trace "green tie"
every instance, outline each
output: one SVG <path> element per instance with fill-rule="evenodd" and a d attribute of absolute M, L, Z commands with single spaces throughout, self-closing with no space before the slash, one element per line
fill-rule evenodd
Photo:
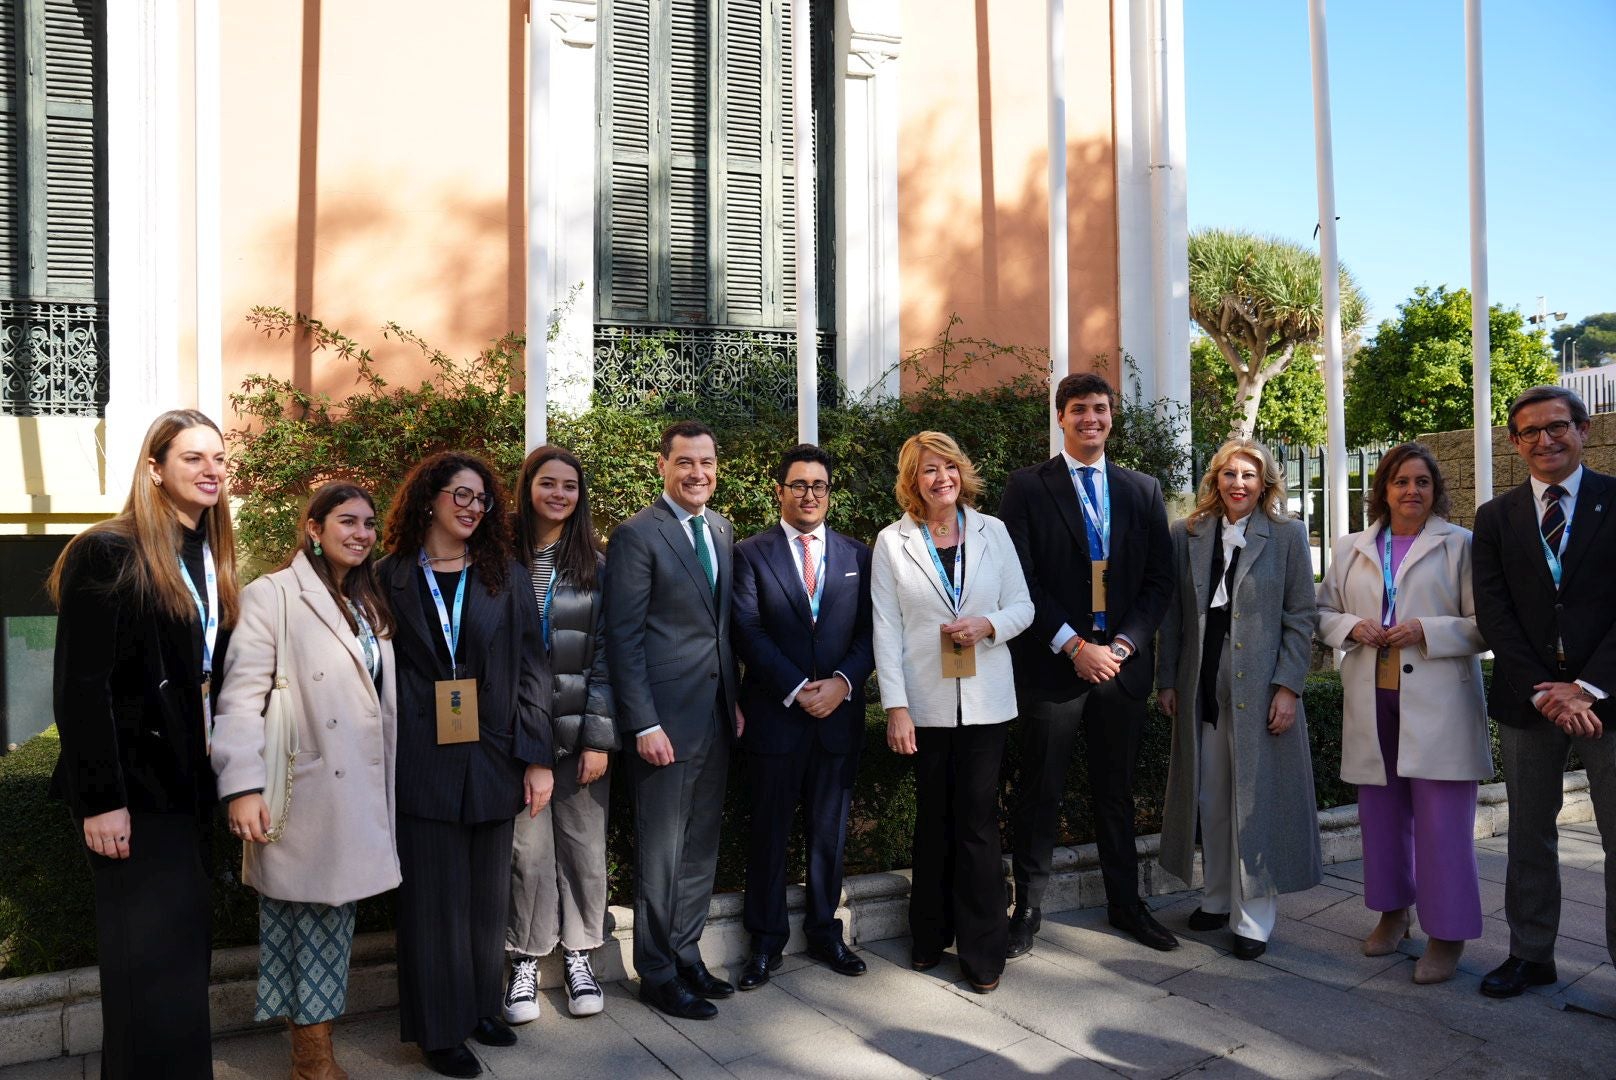
<path fill-rule="evenodd" d="M 716 578 L 710 550 L 705 537 L 705 522 L 703 516 L 698 514 L 689 518 L 697 558 L 708 580 L 710 590 L 716 591 Z"/>

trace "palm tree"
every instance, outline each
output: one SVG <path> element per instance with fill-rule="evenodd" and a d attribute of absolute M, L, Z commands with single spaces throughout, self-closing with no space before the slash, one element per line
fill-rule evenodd
<path fill-rule="evenodd" d="M 1319 340 L 1324 331 L 1320 260 L 1315 252 L 1291 241 L 1239 231 L 1203 229 L 1189 236 L 1189 305 L 1191 317 L 1212 340 L 1235 373 L 1237 425 L 1231 435 L 1250 436 L 1253 432 L 1264 386 L 1290 363 L 1298 347 Z M 1345 266 L 1339 269 L 1342 335 L 1357 331 L 1367 319 L 1367 304 Z"/>

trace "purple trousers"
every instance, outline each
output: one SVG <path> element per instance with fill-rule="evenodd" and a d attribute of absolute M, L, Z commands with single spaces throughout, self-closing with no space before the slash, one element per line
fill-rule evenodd
<path fill-rule="evenodd" d="M 1430 938 L 1457 941 L 1480 938 L 1483 926 L 1474 845 L 1477 782 L 1410 778 L 1396 776 L 1400 712 L 1398 691 L 1376 690 L 1377 732 L 1388 780 L 1386 785 L 1359 785 L 1359 812 L 1364 854 L 1365 905 L 1380 913 L 1417 905 L 1419 924 Z"/>

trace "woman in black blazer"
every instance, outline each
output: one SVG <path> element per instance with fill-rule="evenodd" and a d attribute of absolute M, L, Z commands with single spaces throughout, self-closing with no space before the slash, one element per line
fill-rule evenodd
<path fill-rule="evenodd" d="M 211 905 L 203 852 L 216 789 L 208 760 L 210 678 L 237 613 L 233 534 L 224 488 L 225 443 L 217 426 L 201 412 L 175 409 L 158 417 L 146 433 L 124 511 L 76 536 L 59 558 L 46 587 L 58 609 L 53 702 L 61 749 L 50 791 L 65 801 L 83 832 L 94 881 L 103 1024 L 103 1077 L 212 1077 L 208 999 Z"/>
<path fill-rule="evenodd" d="M 397 908 L 401 1034 L 422 1047 L 428 1066 L 446 1076 L 475 1077 L 481 1068 L 463 1041 L 469 1036 L 486 1045 L 512 1045 L 516 1036 L 500 1018 L 514 817 L 521 808 L 543 808 L 552 791 L 551 682 L 529 572 L 512 558 L 503 491 L 488 465 L 475 455 L 444 452 L 420 462 L 404 480 L 387 520 L 386 543 L 390 553 L 378 566 L 394 612 L 398 683 L 397 835 L 402 877 Z"/>

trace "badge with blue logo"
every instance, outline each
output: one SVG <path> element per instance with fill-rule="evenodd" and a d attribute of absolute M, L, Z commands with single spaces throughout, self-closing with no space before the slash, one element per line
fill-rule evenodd
<path fill-rule="evenodd" d="M 439 745 L 476 742 L 479 738 L 476 679 L 471 679 L 440 680 L 435 683 L 437 710 L 437 741 Z"/>

